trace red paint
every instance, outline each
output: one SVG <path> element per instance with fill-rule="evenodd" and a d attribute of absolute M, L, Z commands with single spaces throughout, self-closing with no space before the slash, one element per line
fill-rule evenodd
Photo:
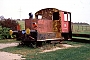
<path fill-rule="evenodd" d="M 17 30 L 20 31 L 21 29 L 20 25 L 18 23 L 17 28 Z"/>
<path fill-rule="evenodd" d="M 53 23 L 52 25 L 53 21 L 51 20 L 38 20 L 38 29 L 37 27 L 38 32 L 42 33 L 53 32 Z"/>
<path fill-rule="evenodd" d="M 25 21 L 25 29 L 30 28 L 30 21 L 31 20 L 27 19 Z"/>
<path fill-rule="evenodd" d="M 64 20 L 64 12 L 61 12 L 61 19 L 62 21 L 61 22 L 62 32 L 69 32 L 69 28 L 67 27 L 69 27 L 69 23 L 67 19 L 67 21 Z"/>

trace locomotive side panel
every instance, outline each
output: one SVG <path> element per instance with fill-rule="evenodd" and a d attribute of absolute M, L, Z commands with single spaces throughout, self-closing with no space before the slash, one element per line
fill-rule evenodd
<path fill-rule="evenodd" d="M 30 30 L 31 28 L 31 21 L 29 19 L 25 19 L 25 29 L 29 28 Z"/>
<path fill-rule="evenodd" d="M 51 20 L 38 20 L 38 24 L 37 22 L 38 28 L 37 29 L 39 33 L 42 33 L 53 32 L 53 28 L 52 30 L 53 26 L 52 22 L 54 21 Z"/>
<path fill-rule="evenodd" d="M 32 24 L 34 22 L 38 23 L 36 22 L 39 20 L 35 19 L 25 19 L 25 30 L 28 28 L 32 30 L 33 29 Z"/>

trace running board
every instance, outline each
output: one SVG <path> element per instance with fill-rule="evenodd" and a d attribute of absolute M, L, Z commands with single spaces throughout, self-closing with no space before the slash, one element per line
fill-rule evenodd
<path fill-rule="evenodd" d="M 53 38 L 55 39 L 50 39 L 38 40 L 36 41 L 60 41 L 64 39 L 62 38 Z"/>

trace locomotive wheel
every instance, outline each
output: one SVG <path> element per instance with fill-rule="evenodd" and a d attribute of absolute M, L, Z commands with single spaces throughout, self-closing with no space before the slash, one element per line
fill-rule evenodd
<path fill-rule="evenodd" d="M 21 41 L 21 43 L 19 43 L 19 46 L 27 46 L 32 48 L 36 48 L 36 42 L 34 41 L 35 42 L 25 41 Z"/>
<path fill-rule="evenodd" d="M 42 45 L 42 41 L 38 41 L 37 43 L 36 41 L 36 47 L 41 47 Z"/>
<path fill-rule="evenodd" d="M 34 43 L 30 43 L 30 45 L 29 46 L 33 48 L 36 48 L 36 43 L 32 44 Z"/>
<path fill-rule="evenodd" d="M 64 40 L 66 40 L 67 42 L 68 38 L 67 35 L 66 37 L 65 35 Z"/>

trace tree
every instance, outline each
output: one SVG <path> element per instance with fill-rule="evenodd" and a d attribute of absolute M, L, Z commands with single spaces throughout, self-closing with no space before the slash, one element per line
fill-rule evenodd
<path fill-rule="evenodd" d="M 5 27 L 9 28 L 13 30 L 17 30 L 17 25 L 18 25 L 17 21 L 9 19 L 5 19 L 0 21 L 0 25 L 3 27 L 1 28 Z"/>
<path fill-rule="evenodd" d="M 4 20 L 5 19 L 4 16 L 0 16 L 0 20 Z"/>

